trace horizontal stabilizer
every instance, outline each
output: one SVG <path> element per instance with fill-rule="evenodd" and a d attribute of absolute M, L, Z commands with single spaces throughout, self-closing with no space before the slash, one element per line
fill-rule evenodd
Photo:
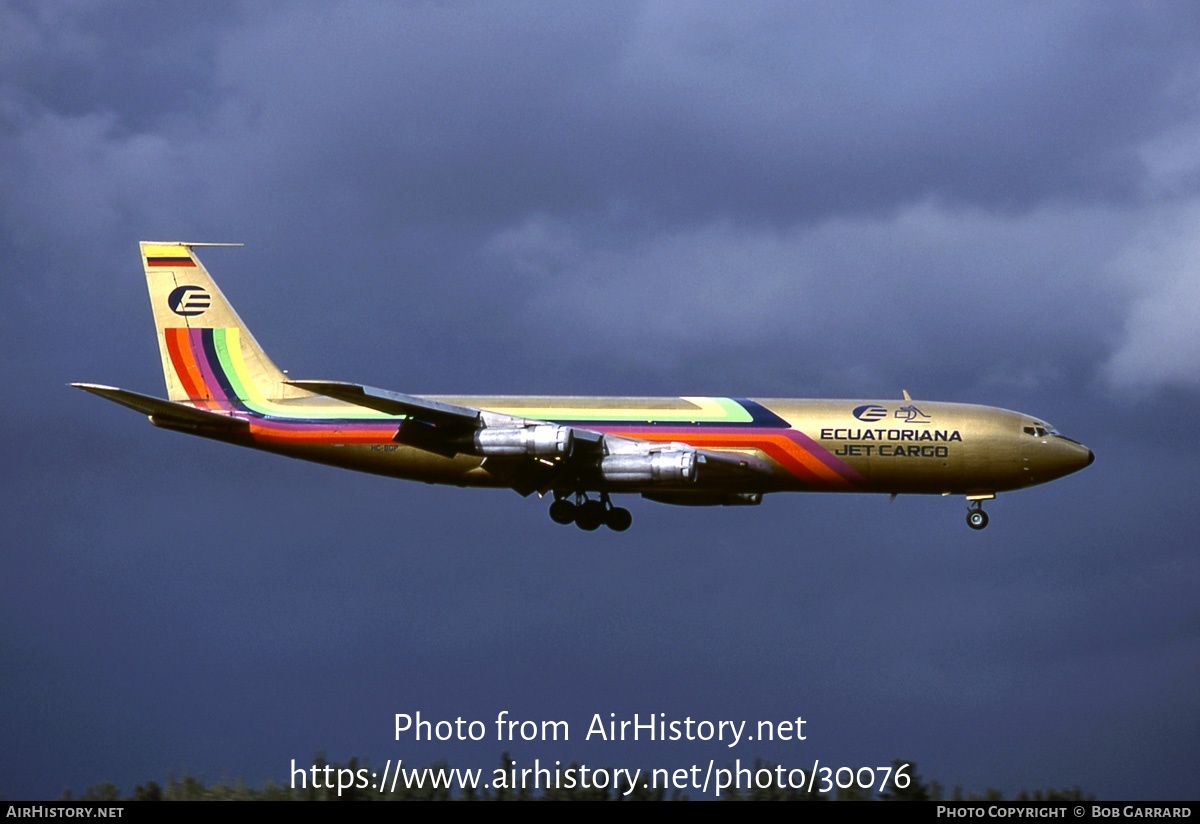
<path fill-rule="evenodd" d="M 392 415 L 403 415 L 438 426 L 446 426 L 476 428 L 480 422 L 479 410 L 424 398 L 345 382 L 299 380 L 286 383 L 311 392 Z"/>
<path fill-rule="evenodd" d="M 249 427 L 246 421 L 225 415 L 114 387 L 85 383 L 72 383 L 71 385 L 149 416 L 155 425 L 169 428 L 228 432 Z"/>

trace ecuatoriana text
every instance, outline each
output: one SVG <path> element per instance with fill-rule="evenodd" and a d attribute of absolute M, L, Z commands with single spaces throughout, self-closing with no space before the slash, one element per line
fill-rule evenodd
<path fill-rule="evenodd" d="M 900 429 L 836 428 L 822 428 L 820 436 L 822 440 L 855 441 L 909 441 L 963 442 L 959 430 Z"/>

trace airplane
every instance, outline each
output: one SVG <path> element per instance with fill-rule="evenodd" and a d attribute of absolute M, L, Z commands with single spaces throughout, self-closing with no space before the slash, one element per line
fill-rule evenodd
<path fill-rule="evenodd" d="M 685 506 L 758 506 L 766 493 L 791 491 L 961 495 L 967 500 L 967 524 L 977 531 L 989 525 L 982 503 L 1002 493 L 1052 481 L 1092 464 L 1094 452 L 1036 417 L 990 406 L 913 400 L 905 390 L 902 401 L 678 397 L 414 396 L 353 383 L 292 379 L 271 362 L 197 257 L 196 248 L 239 244 L 145 241 L 140 244 L 167 390 L 166 399 L 88 382 L 71 385 L 147 415 L 154 426 L 302 459 L 387 476 L 457 486 L 510 488 L 523 495 L 551 496 L 550 519 L 591 532 L 602 525 L 619 532 L 630 528 L 632 513 L 612 503 L 611 495 L 632 492 L 652 501 Z"/>

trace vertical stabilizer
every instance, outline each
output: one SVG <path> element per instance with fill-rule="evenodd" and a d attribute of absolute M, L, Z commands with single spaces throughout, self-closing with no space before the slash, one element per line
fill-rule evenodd
<path fill-rule="evenodd" d="M 268 358 L 194 253 L 194 247 L 214 244 L 145 241 L 140 244 L 169 400 L 191 403 L 202 408 L 221 408 L 242 401 L 264 401 L 303 394 L 285 384 L 286 377 Z"/>

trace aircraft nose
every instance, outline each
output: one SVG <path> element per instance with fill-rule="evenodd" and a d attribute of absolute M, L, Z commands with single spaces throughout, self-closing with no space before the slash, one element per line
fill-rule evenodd
<path fill-rule="evenodd" d="M 1063 439 L 1068 441 L 1071 448 L 1067 455 L 1064 456 L 1064 468 L 1068 472 L 1074 472 L 1090 466 L 1095 461 L 1095 454 L 1091 449 L 1077 442 L 1067 439 Z"/>
<path fill-rule="evenodd" d="M 1041 483 L 1080 471 L 1093 463 L 1096 456 L 1091 449 L 1076 441 L 1064 436 L 1058 436 L 1040 441 L 1026 459 L 1026 465 L 1030 473 L 1028 477 L 1033 483 Z"/>
<path fill-rule="evenodd" d="M 1095 454 L 1091 449 L 1077 442 L 1071 441 L 1070 445 L 1072 448 L 1068 455 L 1064 456 L 1064 474 L 1078 471 L 1091 465 L 1095 460 Z"/>

